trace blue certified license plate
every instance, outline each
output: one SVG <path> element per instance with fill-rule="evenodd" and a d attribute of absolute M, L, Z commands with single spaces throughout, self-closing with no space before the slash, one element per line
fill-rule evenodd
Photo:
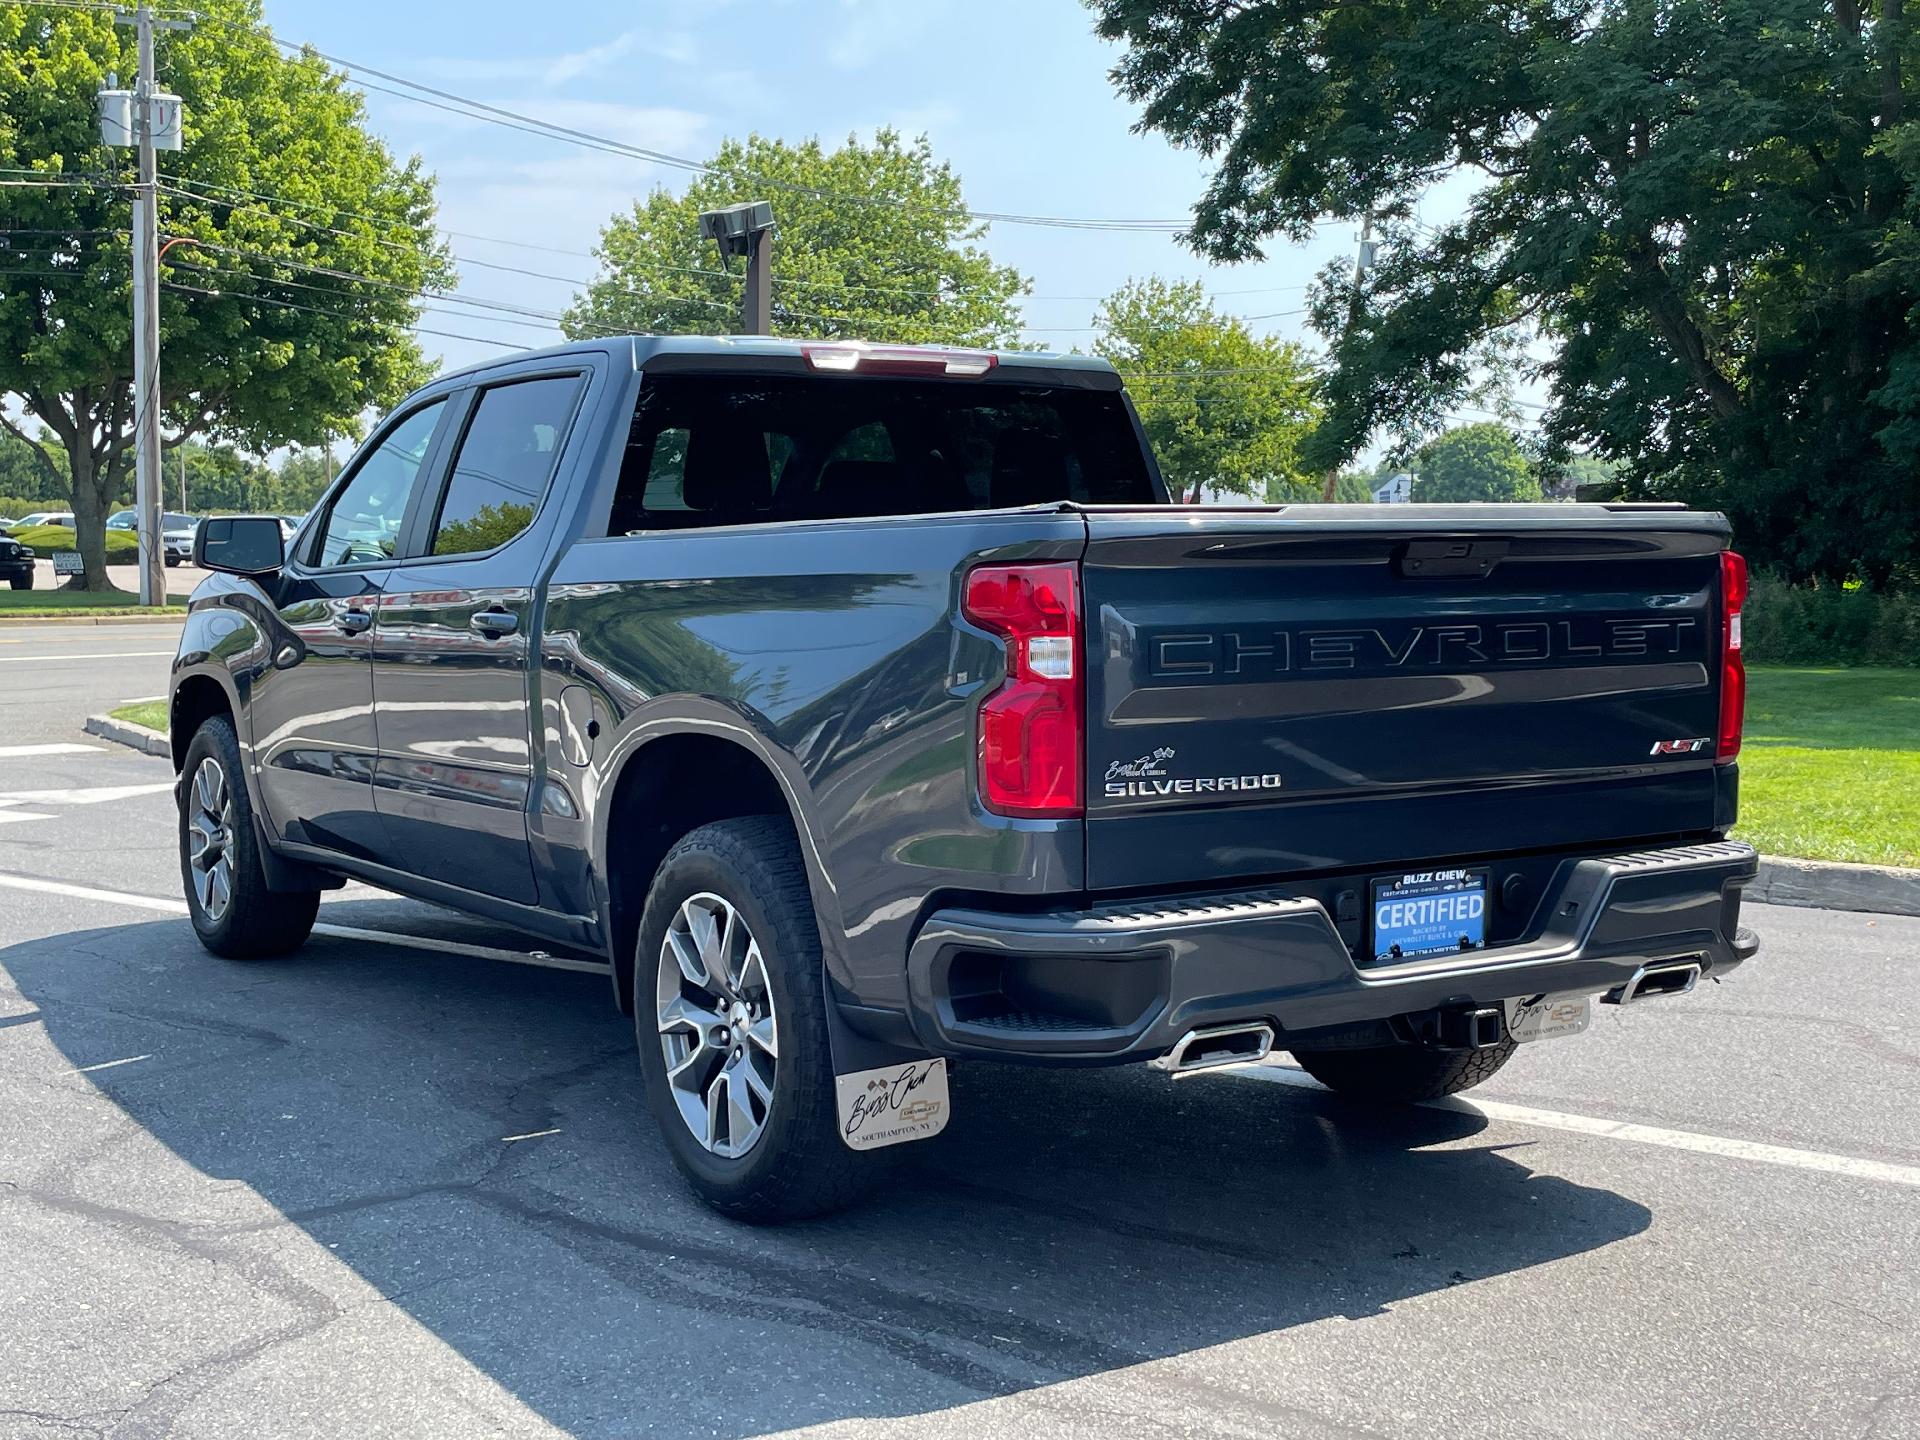
<path fill-rule="evenodd" d="M 1477 949 L 1485 944 L 1487 873 L 1483 871 L 1435 870 L 1375 881 L 1372 888 L 1373 953 L 1376 960 L 1392 960 Z"/>

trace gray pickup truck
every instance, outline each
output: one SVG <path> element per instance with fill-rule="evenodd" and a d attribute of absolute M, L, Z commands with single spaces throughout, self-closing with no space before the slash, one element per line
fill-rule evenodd
<path fill-rule="evenodd" d="M 1176 1077 L 1285 1052 L 1333 1089 L 1376 1102 L 1417 1102 L 1486 1079 L 1525 1042 L 1579 1033 L 1593 1006 L 1683 995 L 1756 952 L 1738 912 L 1756 856 L 1734 840 L 1745 571 L 1720 517 L 1667 507 L 1582 505 L 1189 507 L 1170 503 L 1117 375 L 1089 358 L 745 339 L 635 338 L 576 344 L 442 377 L 382 423 L 290 541 L 275 516 L 207 520 L 194 559 L 215 573 L 194 594 L 171 683 L 182 871 L 193 924 L 208 950 L 237 959 L 283 954 L 306 940 L 322 891 L 351 876 L 605 959 L 617 1005 L 635 1017 L 647 1097 L 675 1162 L 711 1205 L 751 1220 L 814 1214 L 852 1199 L 896 1143 L 935 1136 L 949 1117 L 948 1065 L 959 1058 L 1067 1065 L 1149 1062 Z"/>

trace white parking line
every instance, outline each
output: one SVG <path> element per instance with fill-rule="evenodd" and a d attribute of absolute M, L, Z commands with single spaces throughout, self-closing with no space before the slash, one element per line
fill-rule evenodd
<path fill-rule="evenodd" d="M 134 1063 L 152 1058 L 150 1053 L 126 1058 L 76 1067 L 77 1073 L 90 1073 Z"/>
<path fill-rule="evenodd" d="M 99 752 L 106 747 L 88 744 L 68 742 L 0 746 L 0 759 Z"/>
<path fill-rule="evenodd" d="M 172 780 L 131 785 L 85 787 L 0 793 L 0 806 L 19 804 L 64 804 L 83 805 L 110 802 L 173 790 Z"/>
<path fill-rule="evenodd" d="M 601 962 L 552 955 L 540 950 L 520 951 L 421 936 L 321 922 L 313 926 L 315 935 L 377 943 L 536 967 L 605 975 L 611 967 Z M 102 902 L 184 916 L 189 909 L 183 899 L 140 895 L 9 873 L 0 872 L 0 889 L 22 890 Z"/>
<path fill-rule="evenodd" d="M 1554 1111 L 1496 1101 L 1451 1097 L 1422 1103 L 1424 1107 L 1574 1134 L 1920 1188 L 1920 1167 Z M 315 934 L 554 969 L 605 974 L 609 967 L 603 963 L 550 955 L 541 951 L 526 952 L 322 922 L 314 927 Z M 180 915 L 188 912 L 185 900 L 141 895 L 0 872 L 0 888 L 43 893 Z M 1273 1063 L 1225 1070 L 1224 1074 L 1330 1093 L 1303 1071 L 1288 1065 Z"/>
<path fill-rule="evenodd" d="M 1422 1102 L 1422 1107 L 1583 1135 L 1920 1188 L 1920 1166 L 1908 1166 L 1853 1157 L 1541 1109 L 1491 1100 L 1470 1100 L 1457 1096 Z M 1237 1067 L 1224 1073 L 1329 1093 L 1312 1077 L 1291 1065 L 1271 1064 Z"/>
<path fill-rule="evenodd" d="M 116 652 L 64 653 L 46 656 L 0 656 L 0 663 L 26 663 L 43 664 L 121 658 L 140 658 L 164 656 L 171 657 L 177 652 L 170 650 L 128 652 Z"/>

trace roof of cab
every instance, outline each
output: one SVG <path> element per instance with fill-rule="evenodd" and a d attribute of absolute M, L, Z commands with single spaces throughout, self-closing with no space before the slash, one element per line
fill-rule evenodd
<path fill-rule="evenodd" d="M 636 370 L 658 356 L 688 356 L 714 361 L 731 358 L 744 361 L 801 360 L 807 347 L 838 344 L 871 343 L 892 350 L 920 350 L 936 353 L 955 351 L 994 355 L 997 367 L 1114 375 L 1111 364 L 1094 356 L 1040 351 L 991 349 L 987 347 L 896 345 L 887 342 L 858 342 L 820 338 L 796 338 L 736 335 L 632 335 L 581 340 L 513 354 L 444 372 L 440 380 L 510 365 L 593 352 L 629 357 Z"/>

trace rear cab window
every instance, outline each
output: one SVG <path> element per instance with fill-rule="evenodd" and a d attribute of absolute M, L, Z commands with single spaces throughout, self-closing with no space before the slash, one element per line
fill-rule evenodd
<path fill-rule="evenodd" d="M 634 413 L 608 527 L 612 536 L 655 529 L 982 510 L 1069 501 L 1090 504 L 1154 504 L 1158 499 L 1129 413 L 1119 393 L 1066 387 L 926 379 L 768 375 L 671 374 L 647 377 Z"/>

